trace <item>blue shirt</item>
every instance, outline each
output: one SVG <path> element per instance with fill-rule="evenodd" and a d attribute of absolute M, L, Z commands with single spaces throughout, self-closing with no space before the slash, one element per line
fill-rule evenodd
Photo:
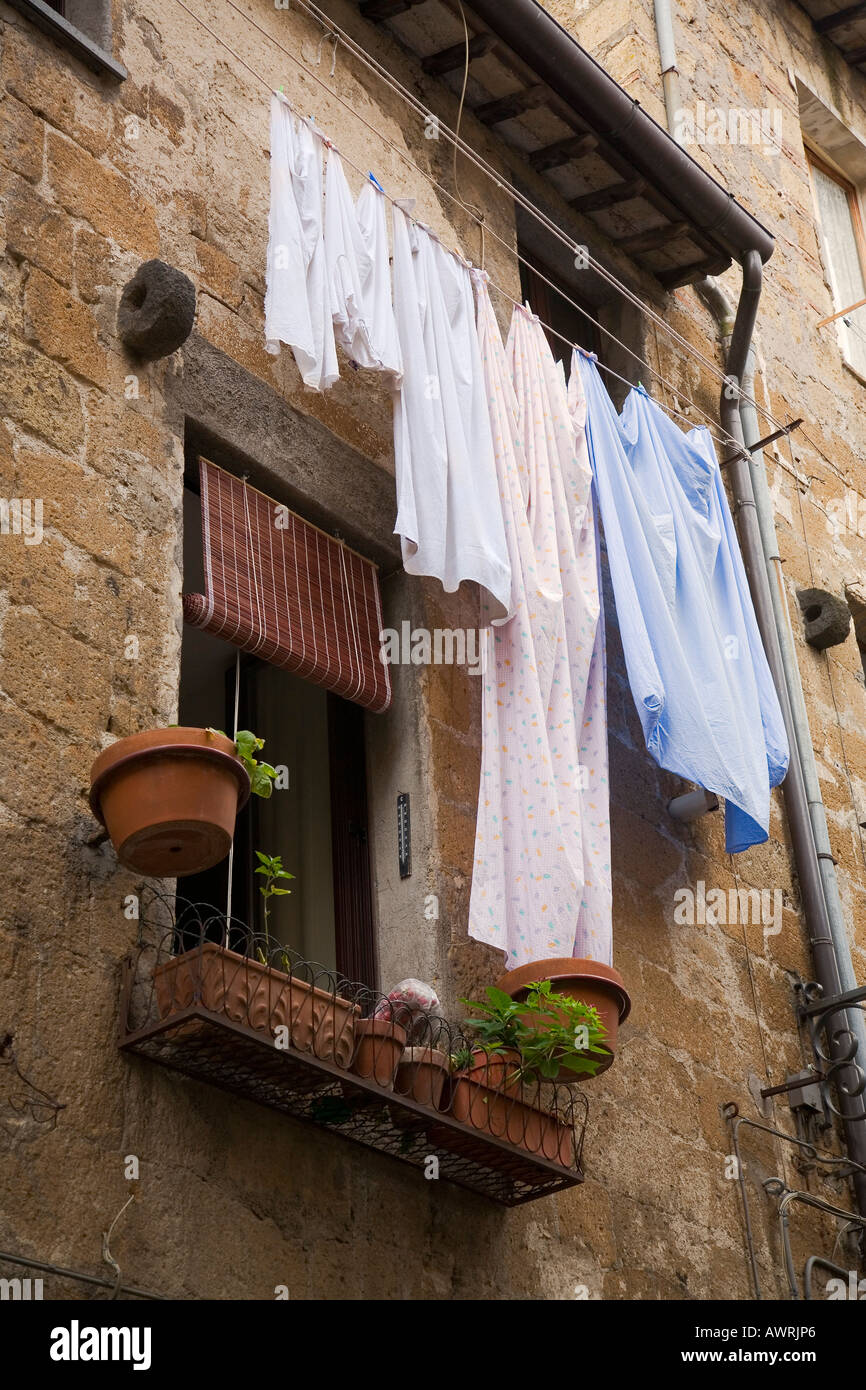
<path fill-rule="evenodd" d="M 594 361 L 575 352 L 572 373 L 579 373 L 587 406 L 586 429 L 628 677 L 649 752 L 661 766 L 726 799 L 726 851 L 736 853 L 768 839 L 770 788 L 782 782 L 788 767 L 789 750 L 779 702 L 760 637 L 740 551 L 710 432 L 701 426 L 685 434 L 641 388 L 632 389 L 618 417 Z"/>

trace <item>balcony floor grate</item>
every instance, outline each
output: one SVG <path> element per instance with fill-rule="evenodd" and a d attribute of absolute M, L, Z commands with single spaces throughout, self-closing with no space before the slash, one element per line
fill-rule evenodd
<path fill-rule="evenodd" d="M 422 1169 L 433 1154 L 438 1160 L 440 1178 L 470 1189 L 499 1204 L 514 1206 L 581 1184 L 584 1176 L 578 1163 L 571 1168 L 519 1149 L 514 1145 L 384 1089 L 314 1055 L 276 1048 L 266 1035 L 195 1005 L 121 1038 L 120 1049 L 141 1055 L 179 1072 L 267 1106 Z"/>

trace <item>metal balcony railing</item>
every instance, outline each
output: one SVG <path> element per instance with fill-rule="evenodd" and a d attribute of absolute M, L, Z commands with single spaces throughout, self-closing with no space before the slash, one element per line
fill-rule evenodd
<path fill-rule="evenodd" d="M 123 1049 L 376 1150 L 510 1207 L 579 1184 L 588 1102 L 573 1085 L 522 1084 L 514 1061 L 476 1047 L 461 1028 L 307 961 L 213 910 L 150 890 L 140 904 L 139 943 L 125 964 L 119 1046 Z"/>

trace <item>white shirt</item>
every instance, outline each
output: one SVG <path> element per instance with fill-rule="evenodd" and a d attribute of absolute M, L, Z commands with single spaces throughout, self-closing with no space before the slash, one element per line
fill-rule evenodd
<path fill-rule="evenodd" d="M 491 617 L 503 616 L 510 608 L 511 575 L 474 310 L 470 269 L 448 253 L 426 229 L 410 221 L 396 205 L 393 214 L 394 254 L 394 307 L 403 362 L 403 391 L 394 394 L 394 433 L 398 512 L 395 530 L 401 537 L 404 566 L 408 573 L 437 577 L 447 592 L 454 592 L 464 580 L 475 582 L 492 597 Z"/>
<path fill-rule="evenodd" d="M 292 347 L 304 384 L 316 390 L 328 389 L 339 377 L 323 236 L 323 141 L 308 121 L 298 120 L 286 99 L 275 93 L 271 101 L 271 179 L 265 310 L 266 347 L 270 353 L 278 354 L 281 341 Z"/>
<path fill-rule="evenodd" d="M 329 148 L 325 178 L 324 243 L 331 304 L 336 338 L 350 359 L 359 366 L 387 372 L 397 385 L 402 377 L 401 359 L 391 294 L 391 279 L 383 194 L 368 180 L 354 205 L 339 152 Z"/>

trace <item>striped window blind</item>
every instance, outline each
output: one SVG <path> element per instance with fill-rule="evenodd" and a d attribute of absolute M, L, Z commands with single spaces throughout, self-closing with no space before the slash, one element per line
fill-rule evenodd
<path fill-rule="evenodd" d="M 205 594 L 188 594 L 183 597 L 184 620 L 272 664 L 298 675 L 374 712 L 384 712 L 392 702 L 389 672 L 380 655 L 382 620 L 377 566 L 237 477 L 202 458 L 200 472 Z"/>

